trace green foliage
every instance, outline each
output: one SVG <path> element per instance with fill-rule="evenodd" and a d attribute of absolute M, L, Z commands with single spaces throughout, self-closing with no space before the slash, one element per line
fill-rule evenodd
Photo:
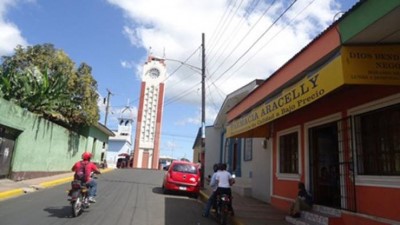
<path fill-rule="evenodd" d="M 75 64 L 63 51 L 55 49 L 53 45 L 49 44 L 40 45 L 30 46 L 25 49 L 19 46 L 15 49 L 15 54 L 11 56 L 3 56 L 3 62 L 0 69 L 0 96 L 7 100 L 11 101 L 32 112 L 38 114 L 55 122 L 61 123 L 69 126 L 90 125 L 97 123 L 99 116 L 99 110 L 97 104 L 98 95 L 97 92 L 97 83 L 93 78 L 91 74 L 91 67 L 83 62 L 76 70 Z"/>

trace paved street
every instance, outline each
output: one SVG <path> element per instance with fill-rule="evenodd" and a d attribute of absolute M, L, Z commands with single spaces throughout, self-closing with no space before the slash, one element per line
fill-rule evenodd
<path fill-rule="evenodd" d="M 0 202 L 0 225 L 30 225 L 34 224 L 59 225 L 87 225 L 158 225 L 206 225 L 217 224 L 213 220 L 201 217 L 201 211 L 203 207 L 203 203 L 198 200 L 179 195 L 166 195 L 162 194 L 161 185 L 162 181 L 163 171 L 125 169 L 123 170 L 116 170 L 100 175 L 98 180 L 98 190 L 97 203 L 92 204 L 90 208 L 77 218 L 71 218 L 71 209 L 69 203 L 66 199 L 66 191 L 69 187 L 69 184 L 65 184 L 51 188 L 42 190 Z"/>

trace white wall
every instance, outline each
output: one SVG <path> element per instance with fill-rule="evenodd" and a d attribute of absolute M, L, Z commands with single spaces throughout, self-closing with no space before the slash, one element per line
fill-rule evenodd
<path fill-rule="evenodd" d="M 243 185 L 250 185 L 251 179 L 251 175 L 253 170 L 253 166 L 254 154 L 251 160 L 247 161 L 243 160 L 245 159 L 245 155 L 244 148 L 245 150 L 246 139 L 244 138 L 242 138 L 241 149 L 241 176 L 242 177 L 238 178 Z M 253 144 L 254 146 L 254 143 Z M 253 151 L 254 153 L 254 150 Z"/>
<path fill-rule="evenodd" d="M 272 141 L 267 141 L 267 146 L 265 150 L 262 145 L 264 138 L 253 138 L 253 152 L 252 167 L 253 165 L 251 182 L 252 190 L 252 196 L 257 199 L 266 202 L 270 203 L 271 199 L 271 169 L 272 159 L 271 161 L 272 153 Z"/>
<path fill-rule="evenodd" d="M 107 161 L 108 167 L 113 168 L 115 168 L 117 163 L 118 155 L 122 153 L 127 153 L 129 154 L 131 150 L 131 146 L 128 142 L 122 141 L 114 141 L 110 140 L 109 143 L 109 148 L 107 151 L 106 159 Z"/>
<path fill-rule="evenodd" d="M 220 129 L 217 129 L 213 127 L 206 127 L 205 151 L 205 171 L 204 175 L 205 179 L 208 175 L 213 175 L 213 166 L 215 163 L 219 163 L 220 159 L 220 145 L 221 147 L 220 141 L 221 133 Z"/>

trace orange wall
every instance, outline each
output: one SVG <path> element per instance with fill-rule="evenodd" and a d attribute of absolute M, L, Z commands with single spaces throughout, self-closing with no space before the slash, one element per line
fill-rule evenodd
<path fill-rule="evenodd" d="M 307 107 L 301 109 L 273 122 L 274 126 L 274 131 L 273 136 L 274 140 L 273 145 L 273 195 L 294 199 L 297 194 L 297 181 L 278 180 L 276 176 L 277 160 L 277 140 L 276 133 L 282 130 L 290 128 L 297 125 L 302 125 L 306 122 L 320 118 L 331 114 L 340 112 L 345 116 L 348 109 L 356 106 L 400 92 L 400 86 L 370 86 L 365 85 L 361 86 L 349 86 L 343 87 L 339 90 L 321 99 Z M 357 190 L 358 209 L 362 212 L 366 214 L 376 215 L 395 220 L 400 220 L 400 189 L 390 189 L 358 187 Z M 286 200 L 272 197 L 271 202 L 272 205 L 283 210 L 288 210 L 291 204 Z M 304 134 L 302 134 L 301 146 L 302 172 L 301 181 L 304 181 L 304 175 L 305 167 L 304 156 Z M 383 190 L 389 193 L 380 194 Z M 353 223 L 356 224 L 365 224 L 363 223 Z"/>
<path fill-rule="evenodd" d="M 400 188 L 389 188 L 379 187 L 361 186 L 357 186 L 356 191 L 357 207 L 359 212 L 364 214 L 375 215 L 381 217 L 390 219 L 400 221 Z"/>

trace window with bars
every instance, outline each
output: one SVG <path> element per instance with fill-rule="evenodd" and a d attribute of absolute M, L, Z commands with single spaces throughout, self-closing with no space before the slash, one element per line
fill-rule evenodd
<path fill-rule="evenodd" d="M 279 149 L 280 173 L 298 173 L 298 135 L 297 131 L 292 133 L 286 134 L 279 137 Z"/>
<path fill-rule="evenodd" d="M 400 175 L 400 104 L 388 107 L 362 114 L 355 116 L 355 137 L 357 157 L 357 171 L 359 175 L 375 175 L 398 176 Z"/>

